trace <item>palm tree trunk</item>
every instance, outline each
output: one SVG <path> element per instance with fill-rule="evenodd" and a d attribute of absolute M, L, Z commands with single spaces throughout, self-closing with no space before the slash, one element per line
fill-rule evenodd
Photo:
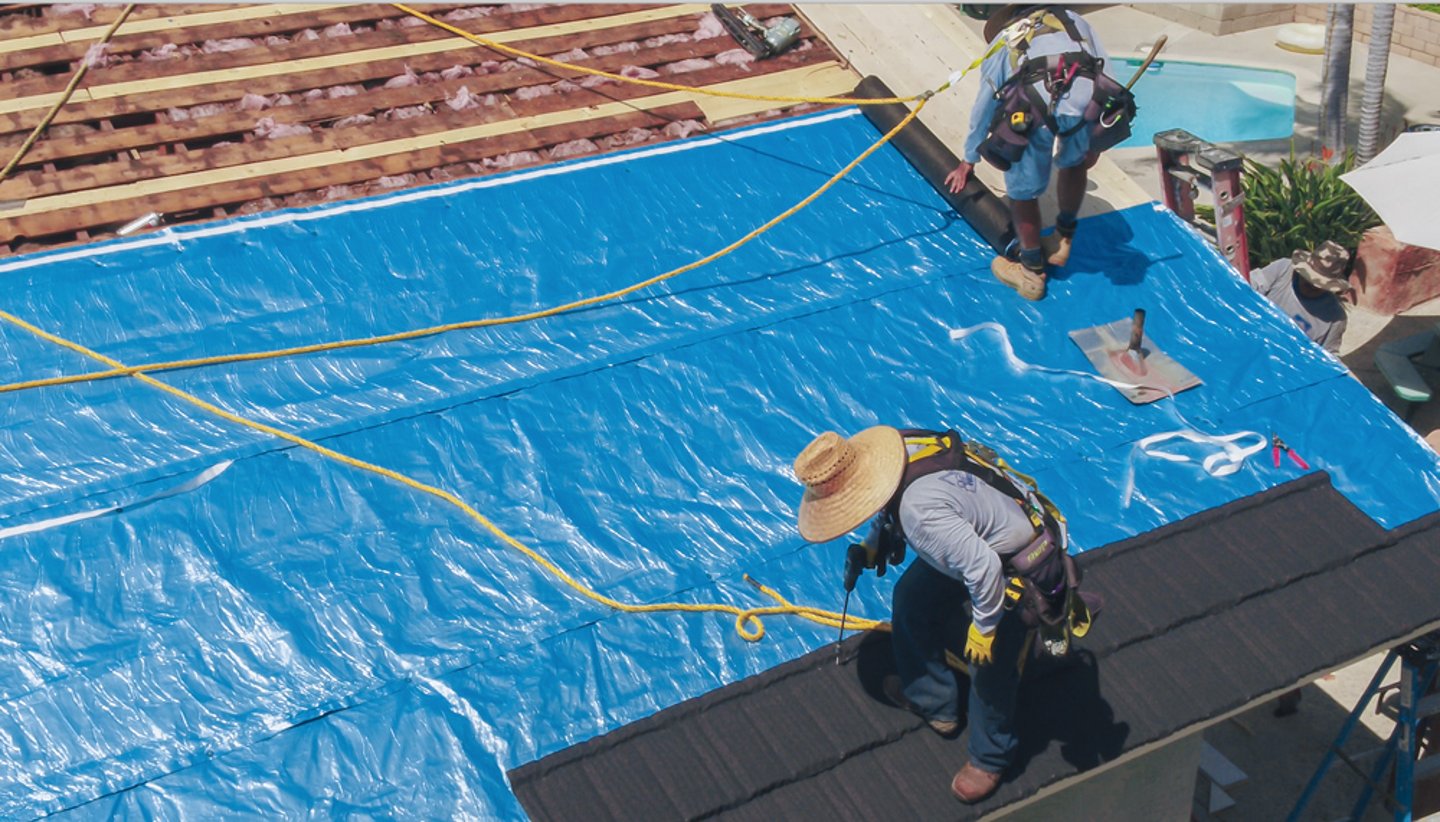
<path fill-rule="evenodd" d="M 1322 91 L 1322 113 L 1321 132 L 1322 156 L 1327 158 L 1336 154 L 1343 154 L 1345 149 L 1345 122 L 1348 104 L 1349 75 L 1353 32 L 1354 4 L 1339 3 L 1329 6 L 1324 75 Z"/>
<path fill-rule="evenodd" d="M 1395 10 L 1394 3 L 1382 3 L 1374 6 L 1361 110 L 1356 162 L 1361 165 L 1373 158 L 1378 150 L 1379 135 Z"/>

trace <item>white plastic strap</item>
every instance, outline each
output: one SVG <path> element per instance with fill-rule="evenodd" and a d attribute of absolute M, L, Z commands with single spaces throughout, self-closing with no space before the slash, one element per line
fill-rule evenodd
<path fill-rule="evenodd" d="M 206 469 L 183 483 L 136 501 L 62 516 L 36 522 L 0 529 L 0 540 L 15 536 L 33 533 L 138 507 L 170 497 L 190 492 L 204 485 L 217 477 L 232 465 L 234 461 L 226 460 Z"/>
<path fill-rule="evenodd" d="M 1180 439 L 1217 449 L 1201 461 L 1201 468 L 1210 476 L 1220 478 L 1237 473 L 1248 458 L 1264 448 L 1269 439 L 1259 432 L 1248 430 L 1222 435 L 1210 435 L 1197 430 L 1172 403 L 1171 410 L 1186 428 L 1150 435 L 1136 442 L 1134 450 L 1147 456 L 1178 463 L 1193 462 L 1195 457 L 1158 448 L 1159 443 Z M 1117 381 L 1089 372 L 1031 364 L 1016 356 L 1005 328 L 996 322 L 985 322 L 970 327 L 949 330 L 951 341 L 962 340 L 980 331 L 991 331 L 999 335 L 1002 353 L 1007 363 L 1016 370 L 1032 370 L 1083 377 L 1120 389 L 1146 388 L 1164 392 L 1172 401 L 1175 395 L 1168 387 Z M 1122 494 L 1122 507 L 1128 507 L 1134 494 L 1134 471 L 1132 450 Z M 1242 440 L 1255 439 L 1254 444 L 1242 445 Z"/>

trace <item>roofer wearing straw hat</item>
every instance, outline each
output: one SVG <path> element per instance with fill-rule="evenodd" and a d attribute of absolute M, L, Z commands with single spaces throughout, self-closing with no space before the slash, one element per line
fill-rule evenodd
<path fill-rule="evenodd" d="M 1250 285 L 1277 306 L 1295 322 L 1306 336 L 1333 354 L 1338 355 L 1347 320 L 1339 295 L 1349 292 L 1350 286 L 1347 276 L 1350 254 L 1344 247 L 1328 239 L 1311 251 L 1296 250 L 1291 257 L 1278 259 L 1263 267 L 1250 272 Z"/>
<path fill-rule="evenodd" d="M 895 586 L 893 605 L 893 647 L 899 676 L 888 677 L 883 686 L 890 701 L 925 718 L 932 729 L 949 738 L 959 730 L 957 681 L 946 663 L 946 629 L 969 606 L 971 612 L 963 654 L 971 669 L 968 703 L 970 759 L 952 780 L 952 792 L 964 802 L 976 802 L 994 792 L 1017 747 L 1014 720 L 1019 674 L 1017 667 L 1027 631 L 1021 608 L 1007 608 L 1007 585 L 1037 592 L 1037 608 L 1043 615 L 1057 603 L 1068 603 L 1079 573 L 1064 552 L 1063 518 L 1043 511 L 1038 492 L 1028 492 L 1011 468 L 981 446 L 963 443 L 956 432 L 904 430 L 878 425 L 847 439 L 831 431 L 819 435 L 795 458 L 794 474 L 806 487 L 799 511 L 799 531 L 805 540 L 818 543 L 835 540 L 874 518 L 863 545 L 881 549 L 887 540 L 898 540 L 899 557 L 907 543 L 918 555 Z M 892 546 L 883 548 L 877 562 L 900 563 Z M 1024 585 L 1010 573 L 1027 573 Z M 1036 561 L 1022 566 L 1022 556 Z"/>
<path fill-rule="evenodd" d="M 982 158 L 1003 171 L 1017 241 L 991 264 L 992 273 L 1027 299 L 1040 300 L 1046 293 L 1046 263 L 1062 268 L 1068 261 L 1089 169 L 1097 161 L 1099 152 L 1127 137 L 1134 107 L 1129 91 L 1103 72 L 1105 51 L 1092 29 L 1078 14 L 1055 5 L 1006 4 L 993 11 L 985 22 L 984 37 L 991 47 L 1003 36 L 1005 44 L 982 62 L 980 91 L 972 112 L 962 161 L 945 179 L 952 192 L 959 193 Z M 1042 217 L 1037 199 L 1049 185 L 1052 163 L 1058 168 L 1056 234 L 1041 244 Z"/>

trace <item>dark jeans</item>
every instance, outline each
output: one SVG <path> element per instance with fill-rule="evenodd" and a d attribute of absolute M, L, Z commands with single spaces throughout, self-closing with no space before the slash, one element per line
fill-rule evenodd
<path fill-rule="evenodd" d="M 958 686 L 954 673 L 945 663 L 946 639 L 951 636 L 958 638 L 955 647 L 963 646 L 964 628 L 968 628 L 968 617 L 961 616 L 970 595 L 964 583 L 945 576 L 918 558 L 913 561 L 896 586 L 893 599 L 892 644 L 905 696 L 932 719 L 957 720 Z M 976 766 L 997 774 L 1007 767 L 1017 743 L 1013 726 L 1019 675 L 1017 665 L 1027 628 L 1013 610 L 1002 617 L 993 646 L 994 662 L 984 666 L 972 666 L 968 711 L 970 757 Z"/>

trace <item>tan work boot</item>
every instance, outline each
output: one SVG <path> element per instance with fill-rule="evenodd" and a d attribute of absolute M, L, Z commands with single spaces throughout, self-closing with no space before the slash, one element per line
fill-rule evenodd
<path fill-rule="evenodd" d="M 992 261 L 991 268 L 992 272 L 997 279 L 1015 289 L 1025 299 L 1035 301 L 1043 299 L 1046 293 L 1046 280 L 1044 275 L 1028 270 L 1019 260 L 1011 260 L 1003 256 L 998 256 Z"/>
<path fill-rule="evenodd" d="M 922 713 L 919 707 L 906 697 L 903 692 L 903 687 L 899 676 L 891 674 L 882 679 L 882 690 L 884 694 L 894 705 L 924 718 L 931 729 L 944 738 L 953 738 L 958 734 L 959 726 L 958 720 L 948 720 L 931 718 Z"/>
<path fill-rule="evenodd" d="M 1073 244 L 1073 236 L 1064 236 L 1057 232 L 1041 238 L 1041 247 L 1046 256 L 1047 264 L 1057 267 L 1064 267 L 1068 262 Z"/>
<path fill-rule="evenodd" d="M 1001 774 L 987 771 L 978 767 L 972 762 L 967 762 L 952 780 L 952 793 L 964 803 L 974 803 L 982 800 L 994 793 L 1001 781 Z"/>

